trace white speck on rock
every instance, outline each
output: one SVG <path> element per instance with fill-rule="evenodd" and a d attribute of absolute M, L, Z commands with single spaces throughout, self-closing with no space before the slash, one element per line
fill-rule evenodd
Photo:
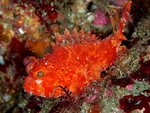
<path fill-rule="evenodd" d="M 5 64 L 5 62 L 3 58 L 4 57 L 0 55 L 0 64 L 3 65 Z"/>
<path fill-rule="evenodd" d="M 3 13 L 3 11 L 0 11 L 0 15 L 4 14 Z"/>
<path fill-rule="evenodd" d="M 88 22 L 92 22 L 94 20 L 94 16 L 92 15 L 90 15 L 87 19 Z"/>
<path fill-rule="evenodd" d="M 3 99 L 7 102 L 10 100 L 11 96 L 7 94 L 6 93 L 3 97 Z"/>
<path fill-rule="evenodd" d="M 18 30 L 20 34 L 24 34 L 24 30 L 23 32 L 22 28 L 19 28 Z"/>

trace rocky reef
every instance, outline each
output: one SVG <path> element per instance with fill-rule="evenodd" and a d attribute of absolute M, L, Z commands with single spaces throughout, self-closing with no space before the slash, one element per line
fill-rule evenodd
<path fill-rule="evenodd" d="M 23 88 L 24 79 L 27 75 L 26 68 L 23 63 L 24 57 L 33 56 L 40 58 L 44 56 L 45 54 L 53 52 L 52 47 L 56 40 L 53 36 L 57 33 L 63 33 L 66 29 L 70 30 L 74 29 L 88 31 L 95 34 L 100 40 L 116 31 L 121 14 L 123 5 L 127 0 L 33 0 L 1 0 L 0 3 L 0 112 L 3 113 L 149 113 L 150 111 L 150 34 L 150 15 L 149 0 L 141 1 L 143 0 L 133 0 L 131 11 L 131 18 L 125 30 L 125 34 L 128 40 L 122 42 L 122 45 L 126 46 L 126 49 L 120 53 L 115 63 L 107 69 L 101 73 L 102 80 L 93 81 L 89 86 L 85 87 L 81 94 L 74 96 L 64 88 L 65 95 L 57 98 L 45 98 L 26 93 Z"/>

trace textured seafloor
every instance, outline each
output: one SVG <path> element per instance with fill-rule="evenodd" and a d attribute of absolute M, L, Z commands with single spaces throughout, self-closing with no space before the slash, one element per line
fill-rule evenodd
<path fill-rule="evenodd" d="M 84 90 L 79 96 L 66 95 L 58 98 L 46 98 L 34 96 L 24 92 L 22 85 L 23 85 L 24 79 L 27 75 L 25 68 L 23 64 L 23 59 L 28 56 L 32 56 L 41 57 L 47 53 L 52 51 L 50 43 L 56 41 L 53 37 L 55 33 L 63 33 L 66 28 L 71 29 L 75 28 L 78 30 L 82 29 L 86 31 L 90 31 L 103 38 L 112 33 L 112 30 L 118 21 L 119 16 L 116 16 L 115 22 L 113 25 L 110 21 L 110 16 L 112 17 L 117 14 L 115 8 L 119 8 L 118 13 L 121 9 L 122 5 L 126 0 L 92 0 L 44 0 L 35 0 L 34 2 L 31 0 L 1 0 L 0 3 L 0 112 L 3 113 L 150 113 L 150 15 L 149 0 L 133 0 L 130 23 L 125 31 L 125 34 L 129 40 L 123 42 L 127 49 L 126 52 L 121 53 L 114 64 L 106 70 L 102 72 L 102 80 L 93 82 L 87 87 Z"/>

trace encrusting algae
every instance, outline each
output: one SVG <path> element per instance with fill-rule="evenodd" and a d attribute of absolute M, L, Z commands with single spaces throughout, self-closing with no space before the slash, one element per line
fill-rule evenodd
<path fill-rule="evenodd" d="M 61 89 L 66 89 L 70 91 L 73 95 L 77 95 L 78 94 L 82 91 L 84 87 L 89 85 L 90 82 L 100 79 L 100 73 L 108 67 L 113 64 L 113 63 L 117 57 L 118 53 L 120 49 L 122 40 L 126 40 L 125 36 L 123 34 L 123 29 L 125 26 L 129 18 L 129 14 L 131 5 L 131 1 L 125 4 L 123 10 L 122 17 L 119 24 L 118 30 L 116 33 L 109 36 L 103 40 L 98 40 L 97 37 L 89 32 L 86 33 L 82 30 L 78 32 L 75 29 L 70 32 L 66 30 L 63 36 L 59 34 L 55 35 L 56 40 L 56 44 L 53 48 L 53 52 L 46 55 L 43 58 L 39 59 L 32 57 L 28 57 L 24 60 L 24 64 L 28 66 L 26 68 L 28 75 L 25 80 L 24 85 L 24 90 L 29 93 L 39 96 L 47 97 L 51 98 L 52 97 L 57 97 L 61 96 L 66 93 Z"/>

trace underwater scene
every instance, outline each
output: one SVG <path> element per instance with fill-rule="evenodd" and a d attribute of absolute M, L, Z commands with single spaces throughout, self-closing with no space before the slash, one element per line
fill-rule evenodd
<path fill-rule="evenodd" d="M 150 113 L 150 0 L 0 0 L 0 113 Z"/>

